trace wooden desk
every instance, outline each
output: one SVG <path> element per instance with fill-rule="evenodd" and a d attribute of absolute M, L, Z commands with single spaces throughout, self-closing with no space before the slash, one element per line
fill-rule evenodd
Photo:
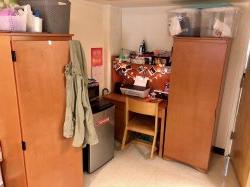
<path fill-rule="evenodd" d="M 126 97 L 131 97 L 129 96 L 128 96 L 120 94 L 111 93 L 111 94 L 104 96 L 105 99 L 110 101 L 114 103 L 116 105 L 115 124 L 115 137 L 118 141 L 122 142 L 123 135 L 125 126 L 125 109 Z M 159 156 L 162 157 L 163 153 L 164 134 L 165 130 L 165 123 L 166 115 L 167 101 L 162 101 L 159 105 L 159 112 L 158 110 L 159 117 L 161 120 L 160 138 L 159 149 Z"/>

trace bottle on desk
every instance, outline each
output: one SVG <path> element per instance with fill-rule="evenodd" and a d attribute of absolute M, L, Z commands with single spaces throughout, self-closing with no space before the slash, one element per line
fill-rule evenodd
<path fill-rule="evenodd" d="M 146 53 L 146 45 L 145 40 L 143 40 L 139 48 L 139 52 L 141 55 L 145 53 Z"/>

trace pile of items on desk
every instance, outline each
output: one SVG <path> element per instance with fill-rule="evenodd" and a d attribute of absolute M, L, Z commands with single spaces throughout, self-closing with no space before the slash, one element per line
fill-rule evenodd
<path fill-rule="evenodd" d="M 113 62 L 113 67 L 119 76 L 124 80 L 122 86 L 117 89 L 117 92 L 121 91 L 122 94 L 130 95 L 144 98 L 148 96 L 150 91 L 150 87 L 149 85 L 154 83 L 153 81 L 160 79 L 171 72 L 171 52 L 166 51 L 162 50 L 156 50 L 152 52 L 146 52 L 146 46 L 145 41 L 143 41 L 140 46 L 138 52 L 122 49 L 120 56 L 116 58 Z M 154 95 L 161 94 L 167 95 L 169 90 L 169 83 L 168 81 L 162 86 L 164 89 L 157 90 L 153 90 L 151 94 L 154 98 Z"/>
<path fill-rule="evenodd" d="M 119 61 L 125 62 L 129 62 L 135 64 L 139 64 L 154 65 L 158 65 L 171 66 L 171 52 L 163 50 L 156 50 L 151 52 L 147 52 L 146 48 L 146 44 L 144 40 L 143 41 L 139 48 L 139 52 L 133 51 L 126 49 L 122 49 L 121 53 L 119 57 Z"/>

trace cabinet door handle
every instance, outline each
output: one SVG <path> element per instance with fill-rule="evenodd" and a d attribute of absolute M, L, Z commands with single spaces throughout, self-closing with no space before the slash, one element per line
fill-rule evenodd
<path fill-rule="evenodd" d="M 27 148 L 26 143 L 27 142 L 23 141 L 21 142 L 22 146 L 22 150 L 25 151 L 26 151 Z"/>

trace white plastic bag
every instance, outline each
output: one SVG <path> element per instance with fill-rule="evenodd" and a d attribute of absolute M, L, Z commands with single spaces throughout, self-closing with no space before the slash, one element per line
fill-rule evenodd
<path fill-rule="evenodd" d="M 231 6 L 227 7 L 223 7 L 213 8 L 203 9 L 202 11 L 201 32 L 201 36 L 208 37 L 234 37 L 236 33 L 237 29 L 237 19 L 239 11 L 240 10 L 236 7 Z"/>
<path fill-rule="evenodd" d="M 182 31 L 180 23 L 178 16 L 175 16 L 170 19 L 169 27 L 169 31 L 172 37 L 173 36 L 180 34 Z"/>
<path fill-rule="evenodd" d="M 226 23 L 222 22 L 218 19 L 217 20 L 216 18 L 215 23 L 213 27 L 214 31 L 214 36 L 219 37 L 223 36 L 224 37 L 231 37 L 232 35 L 232 31 L 231 29 Z"/>
<path fill-rule="evenodd" d="M 33 13 L 31 9 L 31 6 L 30 5 L 26 5 L 25 8 L 25 12 L 27 12 L 27 31 L 30 32 L 42 32 L 42 19 L 33 15 Z"/>
<path fill-rule="evenodd" d="M 1 145 L 0 146 L 0 187 L 4 187 L 2 175 L 1 168 L 1 162 L 3 161 L 3 157 Z"/>

